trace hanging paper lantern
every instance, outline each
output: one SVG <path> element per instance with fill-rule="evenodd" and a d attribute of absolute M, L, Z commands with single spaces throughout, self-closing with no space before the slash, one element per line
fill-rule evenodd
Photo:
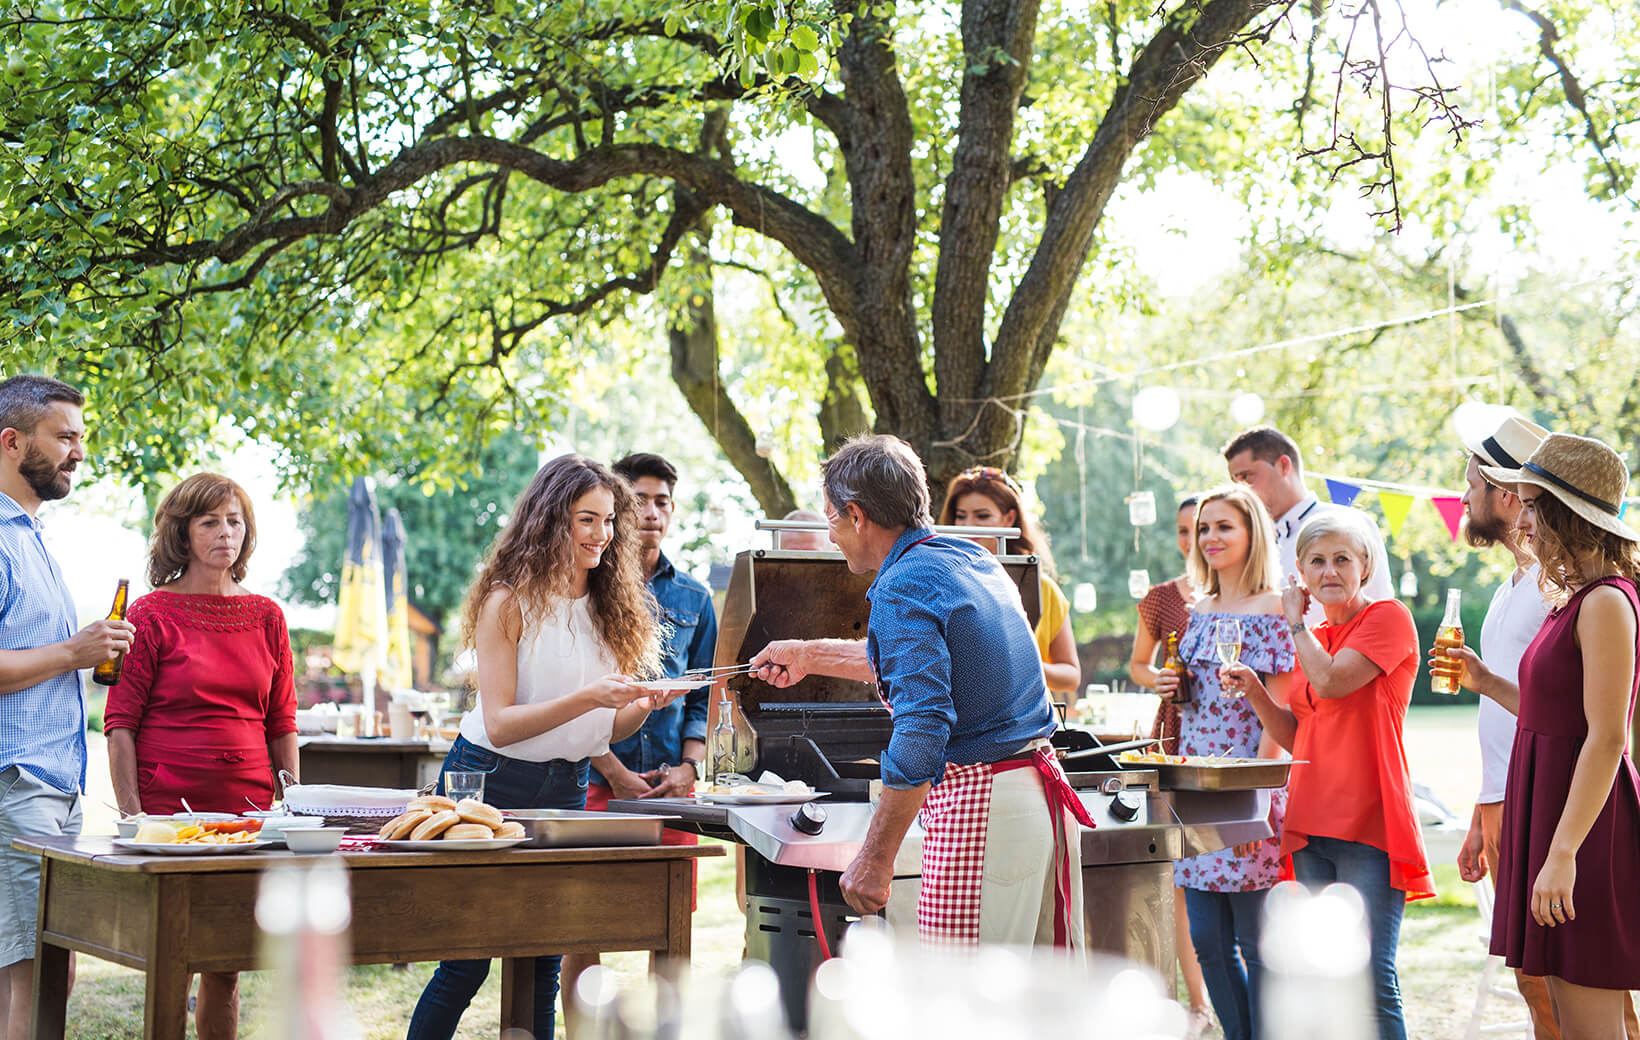
<path fill-rule="evenodd" d="M 1149 386 L 1141 389 L 1135 393 L 1132 403 L 1132 416 L 1135 423 L 1148 430 L 1158 432 L 1171 428 L 1181 416 L 1181 404 L 1179 396 L 1172 388 L 1163 386 Z"/>
<path fill-rule="evenodd" d="M 1233 420 L 1243 426 L 1250 426 L 1259 422 L 1265 414 L 1265 405 L 1260 395 L 1252 392 L 1244 392 L 1233 398 L 1229 407 L 1230 414 Z"/>
<path fill-rule="evenodd" d="M 1157 515 L 1154 493 L 1148 490 L 1135 492 L 1127 497 L 1126 501 L 1129 508 L 1130 524 L 1135 527 L 1149 526 L 1156 523 Z"/>
<path fill-rule="evenodd" d="M 1128 590 L 1131 597 L 1135 599 L 1142 599 L 1149 590 L 1151 584 L 1147 570 L 1143 569 L 1130 570 L 1128 581 Z"/>
<path fill-rule="evenodd" d="M 1410 569 L 1403 572 L 1399 582 L 1399 594 L 1402 599 L 1414 599 L 1418 594 L 1418 581 L 1416 573 Z"/>
<path fill-rule="evenodd" d="M 1079 583 L 1074 587 L 1073 600 L 1074 608 L 1081 613 L 1090 613 L 1097 609 L 1097 589 L 1092 583 Z"/>

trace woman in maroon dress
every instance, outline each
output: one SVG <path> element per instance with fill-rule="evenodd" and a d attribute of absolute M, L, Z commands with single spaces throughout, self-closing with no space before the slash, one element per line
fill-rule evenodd
<path fill-rule="evenodd" d="M 1525 974 L 1547 977 L 1558 1023 L 1565 1040 L 1621 1040 L 1624 993 L 1640 984 L 1640 778 L 1624 746 L 1634 705 L 1640 642 L 1640 534 L 1618 519 L 1629 478 L 1617 453 L 1597 440 L 1551 433 L 1520 469 L 1482 467 L 1485 477 L 1516 494 L 1523 504 L 1517 524 L 1542 567 L 1540 580 L 1546 595 L 1557 603 L 1521 661 L 1518 688 L 1493 674 L 1467 649 L 1449 651 L 1465 663 L 1464 685 L 1494 699 L 1519 716 L 1505 796 L 1491 951 Z"/>
<path fill-rule="evenodd" d="M 123 813 L 180 811 L 183 796 L 196 811 L 243 812 L 250 801 L 265 809 L 277 795 L 277 770 L 298 771 L 292 655 L 285 619 L 277 604 L 240 586 L 255 542 L 254 516 L 248 497 L 235 482 L 214 474 L 197 474 L 177 485 L 160 503 L 149 548 L 148 580 L 154 591 L 134 601 L 127 616 L 137 630 L 120 682 L 109 690 L 104 722 L 116 798 Z M 200 1040 L 231 1040 L 238 1030 L 237 974 L 203 972 L 194 1015 Z"/>

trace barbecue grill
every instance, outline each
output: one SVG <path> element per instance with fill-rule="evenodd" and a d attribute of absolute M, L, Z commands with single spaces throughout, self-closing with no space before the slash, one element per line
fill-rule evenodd
<path fill-rule="evenodd" d="M 610 811 L 681 816 L 681 827 L 746 845 L 746 954 L 772 964 L 781 982 L 783 1000 L 794 1030 L 804 1028 L 808 987 L 813 971 L 857 915 L 843 902 L 838 885 L 841 873 L 857 854 L 871 820 L 874 792 L 881 789 L 878 758 L 890 740 L 891 717 L 870 683 L 812 675 L 782 690 L 741 673 L 727 679 L 728 702 L 753 737 L 736 770 L 755 777 L 765 769 L 828 794 L 814 804 L 706 805 L 691 799 L 612 800 Z M 1063 728 L 1053 741 L 1065 755 L 1067 774 L 1098 826 L 1080 829 L 1088 947 L 1114 953 L 1170 973 L 1174 954 L 1171 860 L 1270 835 L 1264 808 L 1254 792 L 1192 792 L 1184 807 L 1190 825 L 1184 826 L 1174 792 L 1161 791 L 1156 771 L 1123 767 L 1114 754 L 1129 745 L 1102 746 L 1090 733 Z M 865 595 L 873 576 L 851 574 L 840 552 L 749 549 L 736 557 L 724 606 L 714 661 L 721 668 L 745 663 L 773 639 L 864 638 L 870 607 Z M 920 881 L 922 831 L 914 824 L 896 858 L 893 899 L 884 914 L 895 927 L 915 928 L 915 903 Z M 1000 555 L 997 559 L 1018 589 L 1026 613 L 1034 625 L 1039 612 L 1038 563 L 1033 555 Z M 723 694 L 714 689 L 709 729 L 715 730 Z M 936 528 L 940 532 L 974 536 L 976 528 Z M 1011 537 L 1018 531 L 984 532 Z"/>

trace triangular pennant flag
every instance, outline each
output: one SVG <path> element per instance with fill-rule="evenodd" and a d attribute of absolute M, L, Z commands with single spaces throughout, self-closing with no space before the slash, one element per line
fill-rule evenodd
<path fill-rule="evenodd" d="M 1325 482 L 1331 503 L 1347 506 L 1351 505 L 1362 490 L 1360 486 L 1326 477 Z"/>
<path fill-rule="evenodd" d="M 1410 495 L 1383 491 L 1378 491 L 1378 498 L 1386 520 L 1389 532 L 1392 537 L 1396 535 L 1408 516 L 1414 497 Z"/>
<path fill-rule="evenodd" d="M 1432 503 L 1440 514 L 1448 529 L 1454 542 L 1459 537 L 1463 512 L 1463 504 L 1461 498 L 1448 496 L 1436 496 L 1431 499 Z"/>

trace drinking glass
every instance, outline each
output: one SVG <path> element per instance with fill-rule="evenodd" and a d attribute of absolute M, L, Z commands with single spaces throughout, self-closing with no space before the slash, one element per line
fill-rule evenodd
<path fill-rule="evenodd" d="M 1239 620 L 1232 618 L 1220 618 L 1215 621 L 1215 650 L 1222 664 L 1227 667 L 1238 662 L 1241 648 L 1242 636 Z M 1227 696 L 1238 697 L 1243 694 L 1239 688 L 1224 687 L 1224 691 Z"/>
<path fill-rule="evenodd" d="M 458 802 L 465 798 L 471 798 L 483 802 L 483 795 L 485 774 L 481 772 L 459 771 L 446 771 L 444 775 L 445 795 Z"/>

